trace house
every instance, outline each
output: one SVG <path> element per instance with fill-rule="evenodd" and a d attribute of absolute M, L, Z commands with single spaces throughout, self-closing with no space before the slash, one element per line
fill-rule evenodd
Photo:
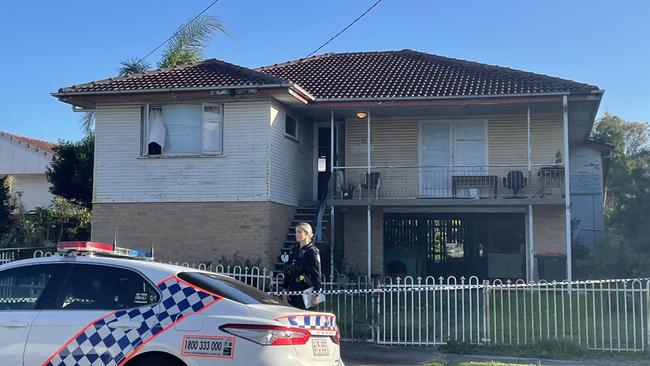
<path fill-rule="evenodd" d="M 138 243 L 146 248 L 154 242 L 159 258 L 179 260 L 207 260 L 236 254 L 262 258 L 271 265 L 288 239 L 287 230 L 306 213 L 305 207 L 320 207 L 318 218 L 328 217 L 328 242 L 321 245 L 325 263 L 332 265 L 337 253 L 344 258 L 343 266 L 372 275 L 476 275 L 483 278 L 571 278 L 570 266 L 563 265 L 566 256 L 571 263 L 572 225 L 595 236 L 602 227 L 602 159 L 608 148 L 589 138 L 603 92 L 598 87 L 564 79 L 406 50 L 399 51 L 326 54 L 252 70 L 217 60 L 61 88 L 54 96 L 81 109 L 96 110 L 96 135 L 93 240 Z M 572 202 L 577 202 L 582 210 L 572 211 Z"/>
<path fill-rule="evenodd" d="M 54 155 L 55 144 L 49 142 L 0 131 L 0 177 L 11 176 L 10 192 L 16 201 L 17 206 L 22 210 L 29 211 L 37 207 L 44 207 L 51 204 L 52 196 L 49 190 L 49 184 L 45 173 Z"/>

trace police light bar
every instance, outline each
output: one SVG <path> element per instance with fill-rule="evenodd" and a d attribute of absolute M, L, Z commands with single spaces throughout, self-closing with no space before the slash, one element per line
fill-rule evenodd
<path fill-rule="evenodd" d="M 66 242 L 59 242 L 57 245 L 58 252 L 65 253 L 93 254 L 100 255 L 118 257 L 138 258 L 141 259 L 153 260 L 152 252 L 148 251 L 124 248 L 105 243 L 82 241 L 70 241 Z"/>

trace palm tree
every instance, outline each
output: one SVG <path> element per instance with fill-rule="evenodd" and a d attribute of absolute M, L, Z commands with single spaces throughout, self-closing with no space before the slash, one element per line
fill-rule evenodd
<path fill-rule="evenodd" d="M 225 27 L 216 17 L 206 15 L 202 15 L 195 18 L 188 23 L 180 27 L 178 31 L 174 34 L 166 44 L 166 47 L 162 54 L 161 60 L 156 64 L 160 68 L 166 68 L 201 61 L 203 58 L 203 52 L 207 44 L 211 39 L 215 31 L 220 31 L 227 34 Z M 128 76 L 133 74 L 144 73 L 150 69 L 150 65 L 143 60 L 135 57 L 120 61 L 119 76 Z M 92 133 L 94 129 L 95 112 L 85 112 L 80 121 L 81 128 L 87 135 Z"/>

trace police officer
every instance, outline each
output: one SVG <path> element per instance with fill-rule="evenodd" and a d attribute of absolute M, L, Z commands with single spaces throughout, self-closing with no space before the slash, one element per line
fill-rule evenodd
<path fill-rule="evenodd" d="M 289 254 L 283 254 L 282 260 L 285 261 L 285 267 L 283 291 L 303 291 L 311 287 L 316 291 L 321 290 L 321 263 L 319 251 L 312 242 L 313 234 L 311 225 L 303 222 L 296 226 L 296 236 L 299 246 L 293 248 Z M 298 295 L 285 296 L 285 300 L 292 306 L 304 309 L 306 308 L 302 296 Z M 312 307 L 317 304 L 316 295 L 312 300 Z"/>

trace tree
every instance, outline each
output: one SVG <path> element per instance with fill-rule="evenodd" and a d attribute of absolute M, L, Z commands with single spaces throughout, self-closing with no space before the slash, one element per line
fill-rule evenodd
<path fill-rule="evenodd" d="M 10 229 L 13 223 L 12 213 L 15 208 L 12 201 L 10 194 L 8 185 L 6 184 L 7 176 L 0 178 L 0 237 L 6 234 Z"/>
<path fill-rule="evenodd" d="M 650 147 L 647 143 L 650 139 L 650 129 L 647 124 L 640 122 L 628 122 L 607 112 L 597 123 L 594 129 L 594 137 L 613 144 L 613 151 L 608 163 L 605 185 L 607 190 L 607 196 L 605 209 L 606 227 L 604 238 L 596 245 L 592 268 L 601 276 L 628 277 L 647 276 L 650 272 L 650 228 L 648 224 L 650 217 Z"/>
<path fill-rule="evenodd" d="M 206 15 L 202 15 L 195 18 L 188 23 L 180 27 L 173 37 L 169 40 L 160 60 L 157 64 L 158 68 L 165 68 L 197 62 L 203 60 L 203 52 L 207 44 L 211 39 L 216 30 L 226 33 L 225 26 L 215 17 Z M 135 57 L 120 61 L 119 76 L 125 77 L 134 74 L 143 73 L 149 71 L 150 65 L 143 60 Z M 90 134 L 94 129 L 94 124 L 95 112 L 87 112 L 81 117 L 80 124 L 82 129 L 86 134 Z"/>
<path fill-rule="evenodd" d="M 87 136 L 79 142 L 61 141 L 55 149 L 55 155 L 50 166 L 47 170 L 47 178 L 51 185 L 50 192 L 54 194 L 65 198 L 84 207 L 91 208 L 92 204 L 93 170 L 94 158 L 94 133 Z"/>

